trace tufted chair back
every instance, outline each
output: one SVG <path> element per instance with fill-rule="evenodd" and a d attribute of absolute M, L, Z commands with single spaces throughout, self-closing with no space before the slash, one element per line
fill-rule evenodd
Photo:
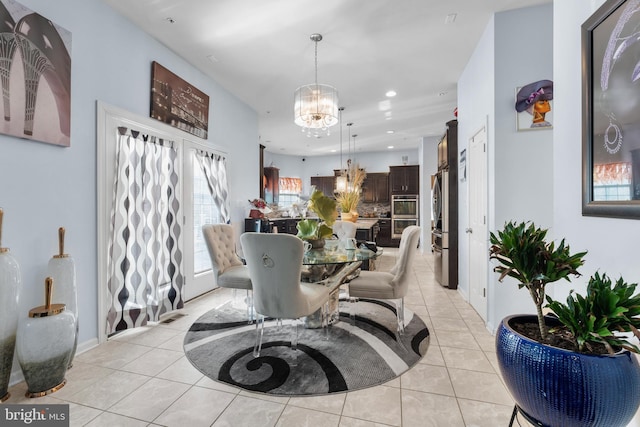
<path fill-rule="evenodd" d="M 355 223 L 347 221 L 338 220 L 334 222 L 332 227 L 334 233 L 340 241 L 345 238 L 355 238 L 356 236 L 357 227 Z"/>
<path fill-rule="evenodd" d="M 215 275 L 218 277 L 232 267 L 244 265 L 238 257 L 235 250 L 235 244 L 234 231 L 232 226 L 228 224 L 206 224 L 201 228 L 207 245 Z"/>

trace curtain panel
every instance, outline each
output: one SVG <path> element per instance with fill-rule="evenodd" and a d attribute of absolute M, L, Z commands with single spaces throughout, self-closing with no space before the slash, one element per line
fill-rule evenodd
<path fill-rule="evenodd" d="M 226 165 L 226 158 L 221 155 L 206 152 L 198 149 L 195 154 L 199 164 L 207 180 L 209 192 L 213 198 L 214 202 L 219 210 L 223 223 L 230 223 L 230 206 Z"/>
<path fill-rule="evenodd" d="M 126 128 L 118 128 L 115 177 L 110 229 L 111 238 L 108 255 L 108 294 L 109 308 L 107 320 L 107 334 L 144 325 L 149 321 L 158 321 L 161 314 L 184 307 L 183 294 L 184 279 L 182 267 L 183 255 L 180 245 L 181 221 L 179 167 L 178 153 L 173 143 L 150 135 L 143 135 L 133 130 L 129 133 Z"/>

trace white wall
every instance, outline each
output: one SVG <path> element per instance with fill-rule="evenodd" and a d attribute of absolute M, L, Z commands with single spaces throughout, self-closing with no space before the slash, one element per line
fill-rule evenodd
<path fill-rule="evenodd" d="M 554 71 L 557 89 L 555 140 L 563 143 L 554 144 L 554 235 L 558 238 L 565 237 L 573 250 L 588 250 L 581 278 L 573 279 L 571 284 L 560 284 L 555 286 L 554 298 L 564 301 L 570 289 L 575 287 L 578 292 L 583 292 L 589 277 L 597 270 L 616 279 L 621 275 L 629 282 L 638 283 L 640 279 L 640 269 L 638 259 L 638 242 L 640 238 L 640 220 L 587 217 L 581 216 L 581 134 L 581 89 L 581 53 L 580 26 L 604 1 L 598 0 L 587 2 L 579 0 L 565 0 L 560 2 L 554 2 L 554 20 L 557 33 L 564 34 L 554 40 Z"/>
<path fill-rule="evenodd" d="M 67 230 L 66 249 L 75 260 L 77 269 L 80 326 L 79 341 L 80 347 L 96 340 L 97 333 L 96 164 L 96 101 L 100 100 L 140 115 L 149 116 L 151 62 L 155 60 L 210 96 L 209 140 L 228 149 L 229 182 L 235 221 L 239 221 L 245 212 L 237 208 L 254 194 L 257 186 L 259 153 L 256 113 L 220 86 L 134 26 L 99 0 L 20 0 L 24 5 L 54 21 L 72 33 L 72 56 L 71 145 L 68 149 L 0 134 L 0 205 L 5 211 L 2 245 L 8 247 L 21 265 L 22 279 L 20 309 L 23 314 L 31 308 L 43 304 L 43 286 L 48 261 L 57 251 L 57 228 L 63 225 Z M 14 60 L 14 67 L 23 65 Z M 246 155 L 254 151 L 256 156 Z"/>
<path fill-rule="evenodd" d="M 488 231 L 494 231 L 508 221 L 532 220 L 539 226 L 550 227 L 553 223 L 553 131 L 549 129 L 517 132 L 515 125 L 515 91 L 517 87 L 542 79 L 552 79 L 553 15 L 552 4 L 497 13 L 489 24 L 461 77 L 458 86 L 460 124 L 459 131 L 459 150 L 468 149 L 468 141 L 483 125 L 488 127 Z M 508 278 L 499 284 L 490 264 L 488 282 L 487 327 L 493 331 L 499 321 L 508 314 L 533 311 L 534 307 L 528 294 L 520 290 Z M 469 248 L 468 235 L 461 233 L 459 238 L 460 292 L 466 297 L 469 292 Z M 460 192 L 460 231 L 468 226 L 468 182 Z M 535 32 L 521 30 L 525 22 L 535 22 Z"/>

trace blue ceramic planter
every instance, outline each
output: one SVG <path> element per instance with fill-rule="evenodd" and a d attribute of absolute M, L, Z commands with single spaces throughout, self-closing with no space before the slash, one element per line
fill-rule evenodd
<path fill-rule="evenodd" d="M 520 409 L 528 416 L 549 427 L 626 427 L 640 406 L 640 367 L 634 355 L 626 351 L 611 356 L 586 355 L 540 344 L 517 333 L 510 326 L 514 321 L 523 320 L 537 322 L 536 316 L 528 315 L 507 316 L 499 326 L 496 337 L 496 349 L 499 366 L 506 385 Z M 548 323 L 558 320 L 548 318 Z"/>

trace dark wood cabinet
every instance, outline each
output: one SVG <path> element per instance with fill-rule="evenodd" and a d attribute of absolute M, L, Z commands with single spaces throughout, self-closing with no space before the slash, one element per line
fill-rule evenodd
<path fill-rule="evenodd" d="M 335 181 L 335 176 L 316 176 L 310 178 L 311 185 L 315 185 L 317 189 L 321 190 L 325 196 L 334 197 Z"/>
<path fill-rule="evenodd" d="M 385 203 L 389 203 L 389 174 L 385 173 L 368 173 L 362 185 L 362 202 Z"/>
<path fill-rule="evenodd" d="M 267 204 L 277 204 L 279 201 L 279 169 L 274 167 L 264 167 L 263 183 L 264 189 L 264 199 Z"/>
<path fill-rule="evenodd" d="M 388 247 L 393 246 L 391 236 L 391 219 L 379 219 L 378 221 L 379 231 L 377 235 L 376 242 L 377 246 Z"/>
<path fill-rule="evenodd" d="M 408 166 L 390 166 L 389 181 L 390 190 L 391 194 L 419 194 L 419 165 L 410 165 Z"/>

